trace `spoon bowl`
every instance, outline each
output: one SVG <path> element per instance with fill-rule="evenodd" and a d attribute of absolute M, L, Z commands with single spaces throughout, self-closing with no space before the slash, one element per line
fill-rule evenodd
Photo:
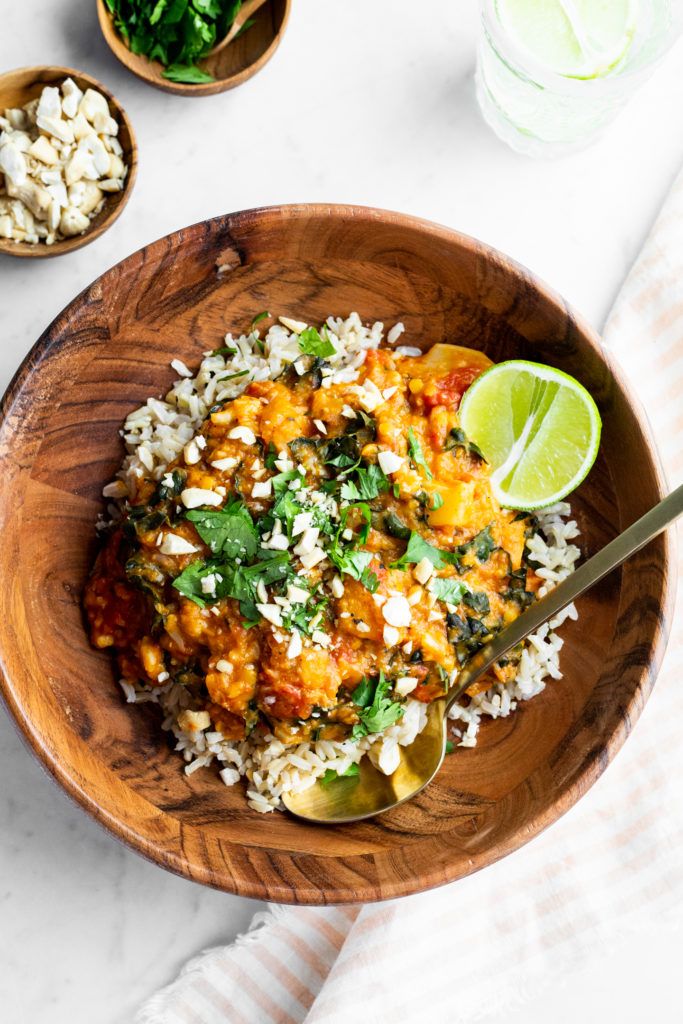
<path fill-rule="evenodd" d="M 410 745 L 400 748 L 402 760 L 393 775 L 386 775 L 376 768 L 367 756 L 359 763 L 359 774 L 351 777 L 341 777 L 327 784 L 319 782 L 304 791 L 283 795 L 283 802 L 289 811 L 299 817 L 322 824 L 340 824 L 370 818 L 399 805 L 415 796 L 431 782 L 441 766 L 445 755 L 447 736 L 445 699 L 432 702 L 427 708 L 427 724 Z"/>

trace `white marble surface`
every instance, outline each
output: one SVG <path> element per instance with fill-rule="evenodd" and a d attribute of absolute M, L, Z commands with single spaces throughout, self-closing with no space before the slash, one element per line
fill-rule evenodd
<path fill-rule="evenodd" d="M 354 202 L 406 211 L 454 226 L 500 247 L 543 276 L 599 327 L 683 158 L 683 50 L 679 46 L 602 141 L 588 151 L 557 162 L 531 162 L 505 149 L 481 122 L 474 102 L 472 77 L 476 28 L 475 5 L 439 0 L 420 5 L 404 0 L 296 0 L 286 40 L 269 66 L 251 82 L 230 94 L 187 101 L 149 89 L 114 62 L 99 35 L 92 2 L 40 0 L 16 4 L 1 0 L 0 67 L 59 63 L 92 72 L 115 92 L 133 119 L 140 147 L 140 178 L 126 212 L 112 230 L 83 251 L 54 261 L 34 262 L 0 258 L 0 387 L 4 387 L 37 337 L 64 305 L 101 272 L 143 244 L 185 224 L 222 212 L 277 202 L 311 201 Z M 0 712 L 0 1019 L 11 1024 L 124 1024 L 144 996 L 172 978 L 185 960 L 205 946 L 229 940 L 245 927 L 257 904 L 204 889 L 160 871 L 114 841 L 55 788 L 22 746 L 9 720 Z M 504 1018 L 529 1024 L 620 1019 L 625 1024 L 648 1017 L 662 1024 L 679 1021 L 678 958 L 658 940 L 631 935 L 589 967 L 568 974 L 564 991 L 532 998 L 526 1008 Z M 656 972 L 658 998 L 653 1011 L 651 983 Z"/>

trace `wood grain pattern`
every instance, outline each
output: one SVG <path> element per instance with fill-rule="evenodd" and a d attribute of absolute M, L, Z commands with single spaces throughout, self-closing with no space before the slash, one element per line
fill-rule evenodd
<path fill-rule="evenodd" d="M 600 459 L 572 501 L 589 555 L 659 500 L 665 490 L 644 416 L 594 335 L 549 289 L 502 255 L 452 231 L 404 216 L 353 207 L 296 206 L 239 213 L 191 226 L 139 251 L 101 277 L 58 317 L 29 354 L 4 398 L 0 428 L 0 579 L 0 657 L 3 697 L 25 737 L 48 770 L 80 804 L 119 837 L 158 863 L 204 884 L 253 897 L 314 904 L 392 898 L 461 877 L 516 849 L 563 814 L 601 774 L 632 728 L 653 685 L 665 644 L 672 608 L 670 541 L 663 536 L 580 600 L 580 621 L 564 627 L 563 677 L 510 718 L 484 724 L 475 750 L 458 749 L 423 795 L 379 819 L 328 829 L 305 825 L 282 814 L 260 816 L 247 807 L 242 788 L 226 789 L 211 769 L 187 777 L 159 727 L 154 708 L 125 706 L 108 655 L 89 649 L 79 599 L 95 548 L 94 523 L 101 504 L 100 491 L 123 457 L 118 430 L 125 415 L 149 395 L 165 393 L 171 383 L 170 359 L 179 356 L 192 366 L 230 330 L 241 332 L 263 308 L 311 321 L 356 309 L 364 320 L 404 321 L 407 340 L 424 348 L 444 339 L 485 349 L 494 360 L 521 355 L 552 364 L 578 377 L 596 397 L 605 421 Z"/>
<path fill-rule="evenodd" d="M 270 0 L 254 16 L 254 25 L 220 51 L 210 54 L 199 62 L 201 69 L 210 73 L 215 78 L 212 82 L 189 84 L 173 82 L 163 77 L 163 65 L 157 61 L 150 61 L 144 56 L 132 53 L 115 28 L 111 14 L 103 0 L 96 0 L 99 24 L 107 44 L 119 61 L 135 75 L 160 90 L 190 97 L 210 95 L 226 91 L 241 85 L 259 71 L 273 56 L 285 32 L 291 8 L 291 0 Z"/>
<path fill-rule="evenodd" d="M 108 194 L 103 207 L 84 234 L 56 242 L 51 247 L 42 242 L 37 243 L 15 242 L 9 239 L 0 239 L 0 253 L 18 257 L 37 258 L 49 258 L 75 251 L 95 240 L 116 221 L 130 197 L 137 176 L 138 149 L 131 122 L 121 104 L 103 84 L 91 76 L 67 67 L 47 66 L 22 68 L 0 74 L 0 112 L 9 107 L 20 107 L 39 96 L 45 86 L 59 85 L 70 76 L 84 92 L 87 88 L 94 88 L 106 97 L 112 114 L 120 125 L 118 138 L 123 150 L 123 159 L 129 170 L 121 192 Z"/>

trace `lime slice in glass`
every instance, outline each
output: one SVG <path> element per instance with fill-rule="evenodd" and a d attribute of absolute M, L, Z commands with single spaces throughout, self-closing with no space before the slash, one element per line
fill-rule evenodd
<path fill-rule="evenodd" d="M 636 32 L 640 0 L 495 0 L 498 19 L 508 35 L 535 60 L 548 70 L 564 76 L 584 79 L 602 77 L 623 60 L 631 46 Z"/>
<path fill-rule="evenodd" d="M 480 376 L 464 394 L 460 407 L 460 423 L 469 440 L 478 446 L 492 469 L 491 481 L 496 498 L 506 507 L 528 510 L 544 507 L 562 499 L 577 487 L 592 467 L 598 451 L 601 429 L 601 419 L 594 401 L 585 388 L 572 377 L 548 366 L 521 360 L 514 360 L 495 365 Z"/>

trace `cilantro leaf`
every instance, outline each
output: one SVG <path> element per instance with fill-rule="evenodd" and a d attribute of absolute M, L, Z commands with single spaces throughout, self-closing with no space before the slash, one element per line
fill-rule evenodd
<path fill-rule="evenodd" d="M 434 492 L 432 496 L 432 500 L 431 511 L 435 511 L 442 507 L 444 503 L 444 500 L 442 496 L 439 492 Z"/>
<path fill-rule="evenodd" d="M 345 771 L 339 773 L 333 769 L 327 769 L 320 779 L 320 784 L 326 786 L 339 780 L 339 779 L 348 777 L 351 778 L 359 776 L 360 770 L 358 763 L 351 763 Z"/>
<path fill-rule="evenodd" d="M 358 685 L 354 690 L 351 696 L 353 703 L 360 707 L 368 707 L 372 702 L 376 687 L 376 682 L 367 677 L 363 677 Z"/>
<path fill-rule="evenodd" d="M 271 480 L 275 495 L 279 495 L 289 489 L 289 483 L 297 478 L 302 479 L 300 473 L 295 468 L 278 474 L 272 477 Z"/>
<path fill-rule="evenodd" d="M 229 560 L 240 558 L 243 562 L 252 558 L 256 552 L 258 545 L 258 531 L 246 506 L 241 502 L 237 501 L 219 510 L 211 509 L 203 510 L 197 509 L 186 512 L 186 518 L 193 523 L 202 540 L 207 544 L 215 555 L 221 555 Z"/>
<path fill-rule="evenodd" d="M 356 472 L 356 476 L 361 497 L 365 500 L 372 500 L 389 489 L 389 480 L 379 465 L 371 464 L 366 468 L 360 466 Z"/>
<path fill-rule="evenodd" d="M 357 693 L 364 701 L 358 714 L 359 722 L 352 731 L 352 738 L 359 738 L 369 734 L 379 733 L 391 726 L 403 716 L 404 708 L 400 703 L 394 702 L 387 695 L 391 685 L 381 672 L 379 678 L 372 680 L 364 679 L 354 692 L 352 698 L 356 704 L 355 697 Z"/>
<path fill-rule="evenodd" d="M 336 354 L 336 349 L 329 336 L 329 333 L 325 327 L 321 328 L 325 335 L 321 335 L 314 327 L 308 327 L 299 334 L 298 342 L 300 350 L 303 354 L 324 358 Z"/>
<path fill-rule="evenodd" d="M 378 464 L 370 464 L 366 466 L 354 465 L 348 472 L 355 475 L 355 480 L 346 481 L 342 484 L 340 495 L 342 499 L 353 501 L 371 501 L 378 497 L 380 493 L 385 492 L 389 489 L 389 480 Z"/>
<path fill-rule="evenodd" d="M 278 551 L 261 548 L 258 553 L 259 561 L 243 569 L 244 575 L 250 580 L 256 577 L 266 585 L 285 580 L 292 576 L 291 557 L 288 551 Z"/>
<path fill-rule="evenodd" d="M 380 584 L 375 573 L 370 570 L 369 566 L 375 556 L 372 552 L 365 551 L 341 550 L 333 546 L 328 552 L 328 557 L 337 567 L 341 573 L 346 574 L 359 581 L 373 594 Z"/>
<path fill-rule="evenodd" d="M 408 431 L 408 449 L 409 455 L 415 465 L 420 467 L 425 473 L 428 479 L 432 479 L 433 475 L 425 459 L 421 446 L 414 433 L 411 426 Z"/>
<path fill-rule="evenodd" d="M 174 82 L 189 84 L 209 83 L 215 81 L 214 77 L 210 74 L 193 65 L 171 64 L 166 67 L 162 74 L 163 77 Z"/>
<path fill-rule="evenodd" d="M 432 545 L 428 542 L 417 532 L 411 531 L 406 550 L 401 559 L 391 565 L 395 568 L 402 568 L 411 563 L 417 564 L 424 558 L 428 559 L 436 569 L 442 569 L 447 564 L 456 564 L 460 557 L 455 553 L 447 552 Z"/>
<path fill-rule="evenodd" d="M 190 563 L 176 578 L 173 582 L 173 587 L 186 597 L 201 607 L 205 607 L 212 598 L 204 592 L 201 585 L 202 579 L 214 572 L 216 567 L 213 563 L 200 560 Z"/>
<path fill-rule="evenodd" d="M 432 580 L 429 587 L 430 590 L 437 598 L 445 603 L 455 605 L 459 604 L 469 589 L 465 583 L 458 580 L 437 578 Z"/>
<path fill-rule="evenodd" d="M 356 484 L 352 481 L 344 481 L 340 491 L 340 497 L 344 500 L 352 501 L 352 502 L 360 500 L 361 494 Z"/>

